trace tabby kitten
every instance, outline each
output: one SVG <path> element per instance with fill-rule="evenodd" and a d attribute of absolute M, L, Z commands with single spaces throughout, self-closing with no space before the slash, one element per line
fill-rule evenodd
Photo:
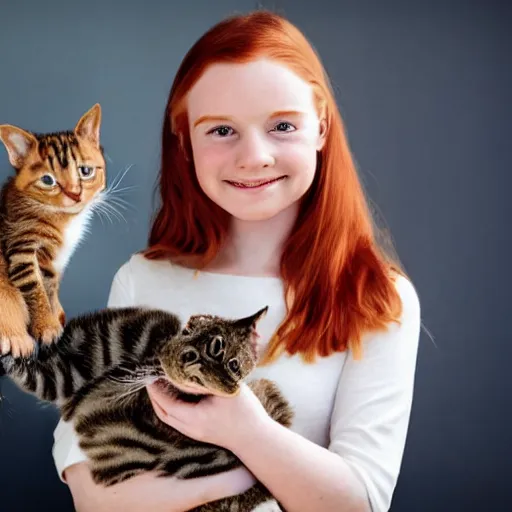
<path fill-rule="evenodd" d="M 60 336 L 65 320 L 65 314 L 58 297 L 60 279 L 69 259 L 85 231 L 95 203 L 106 186 L 105 162 L 100 140 L 101 107 L 97 104 L 81 117 L 74 130 L 43 134 L 35 134 L 10 125 L 0 125 L 0 139 L 6 147 L 9 159 L 16 172 L 15 176 L 9 178 L 0 191 L 0 301 L 2 308 L 0 319 L 0 354 L 12 353 L 14 357 L 30 355 L 34 348 L 33 338 L 48 345 Z"/>
<path fill-rule="evenodd" d="M 215 474 L 240 466 L 241 462 L 229 450 L 190 439 L 162 422 L 155 414 L 144 386 L 157 380 L 182 400 L 197 401 L 207 394 L 230 396 L 238 393 L 240 384 L 256 366 L 256 323 L 267 312 L 265 308 L 246 318 L 235 320 L 206 315 L 194 315 L 183 328 L 175 315 L 164 311 L 139 308 L 110 308 L 71 319 L 66 325 L 58 343 L 42 347 L 37 357 L 22 360 L 7 356 L 1 359 L 4 368 L 12 380 L 25 391 L 59 406 L 64 420 L 73 421 L 81 449 L 87 454 L 95 482 L 108 486 L 130 478 L 145 471 L 155 470 L 164 476 L 174 476 L 186 479 Z M 270 510 L 281 510 L 276 502 L 260 483 L 245 493 L 200 507 L 195 511 L 249 511 L 263 503 Z M 273 382 L 262 379 L 249 384 L 271 417 L 287 427 L 291 425 L 292 413 L 287 403 Z"/>

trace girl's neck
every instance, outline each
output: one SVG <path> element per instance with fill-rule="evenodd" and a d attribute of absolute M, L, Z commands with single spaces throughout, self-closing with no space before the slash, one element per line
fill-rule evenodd
<path fill-rule="evenodd" d="M 245 221 L 235 218 L 231 220 L 230 232 L 228 238 L 215 259 L 209 264 L 205 270 L 215 272 L 249 276 L 280 276 L 280 265 L 283 248 L 290 234 L 296 219 L 298 209 L 297 205 L 293 205 L 270 219 L 259 221 Z"/>

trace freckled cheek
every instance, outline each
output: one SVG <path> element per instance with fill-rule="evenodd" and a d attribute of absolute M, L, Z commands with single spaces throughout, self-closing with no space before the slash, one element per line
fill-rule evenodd
<path fill-rule="evenodd" d="M 194 149 L 194 162 L 198 175 L 208 176 L 213 177 L 218 174 L 223 172 L 230 165 L 231 157 L 231 152 L 225 147 L 221 147 L 221 145 L 212 145 L 210 146 L 199 146 Z"/>
<path fill-rule="evenodd" d="M 278 165 L 284 173 L 287 171 L 295 175 L 313 176 L 316 168 L 317 156 L 316 151 L 309 146 L 297 145 L 299 146 L 291 146 L 281 151 L 278 157 Z"/>

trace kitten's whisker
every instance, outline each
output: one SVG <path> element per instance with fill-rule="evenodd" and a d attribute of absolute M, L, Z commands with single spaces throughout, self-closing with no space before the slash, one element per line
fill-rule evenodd
<path fill-rule="evenodd" d="M 118 180 L 119 173 L 115 176 L 113 181 L 108 190 L 112 192 L 116 190 L 119 185 L 126 175 L 129 170 L 133 167 L 133 164 L 130 164 L 124 171 L 119 179 Z"/>
<path fill-rule="evenodd" d="M 116 218 L 121 221 L 127 222 L 126 218 L 110 203 L 105 202 L 104 204 L 103 202 L 103 207 L 107 210 Z"/>
<path fill-rule="evenodd" d="M 112 204 L 106 204 L 105 207 L 105 209 L 109 211 L 112 215 L 114 217 L 118 220 L 126 220 L 118 210 L 114 208 Z"/>
<path fill-rule="evenodd" d="M 113 222 L 109 212 L 106 209 L 103 204 L 99 203 L 97 203 L 94 207 L 94 211 L 96 211 L 100 214 L 99 216 L 101 220 L 104 215 L 110 223 L 113 224 Z"/>
<path fill-rule="evenodd" d="M 117 199 L 112 198 L 110 201 L 111 206 L 112 205 L 115 205 L 121 209 L 127 210 L 131 210 L 135 211 L 135 209 L 132 205 L 125 201 L 121 202 Z"/>
<path fill-rule="evenodd" d="M 124 187 L 120 189 L 110 190 L 109 191 L 110 194 L 113 195 L 115 194 L 116 196 L 124 192 L 135 189 L 139 188 L 138 186 L 134 185 L 129 185 L 131 186 Z"/>
<path fill-rule="evenodd" d="M 126 200 L 122 198 L 118 197 L 113 197 L 109 199 L 116 204 L 121 205 L 122 205 L 127 208 L 133 208 L 133 205 Z"/>

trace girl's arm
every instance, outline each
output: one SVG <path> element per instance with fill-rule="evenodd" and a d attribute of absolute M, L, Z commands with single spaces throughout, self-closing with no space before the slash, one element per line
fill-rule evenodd
<path fill-rule="evenodd" d="M 76 512 L 142 512 L 148 510 L 155 512 L 182 512 L 229 495 L 237 494 L 244 491 L 253 485 L 254 479 L 250 473 L 244 468 L 237 469 L 226 473 L 192 480 L 181 480 L 173 478 L 158 477 L 152 473 L 147 473 L 107 488 L 97 485 L 92 479 L 87 463 L 83 462 L 73 465 L 65 470 L 64 475 L 71 492 Z"/>
<path fill-rule="evenodd" d="M 323 512 L 365 511 L 386 512 L 389 508 L 400 468 L 407 432 L 412 400 L 420 326 L 420 311 L 418 297 L 410 282 L 400 277 L 397 284 L 403 303 L 401 325 L 392 324 L 387 331 L 369 336 L 364 341 L 363 360 L 355 361 L 348 353 L 339 383 L 331 421 L 330 444 L 328 449 L 319 446 L 274 422 L 266 413 L 254 394 L 245 386 L 239 396 L 233 398 L 211 397 L 206 401 L 194 405 L 177 403 L 153 386 L 149 390 L 155 410 L 161 419 L 191 437 L 223 446 L 233 451 L 247 467 L 272 493 L 288 512 L 308 512 L 319 510 Z"/>
<path fill-rule="evenodd" d="M 247 469 L 243 467 L 223 474 L 191 480 L 180 480 L 173 478 L 161 478 L 152 473 L 139 476 L 108 488 L 97 485 L 93 480 L 84 455 L 78 445 L 78 440 L 71 425 L 60 420 L 54 433 L 53 457 L 59 477 L 69 486 L 77 512 L 113 512 L 117 511 L 128 512 L 138 512 L 148 510 L 156 512 L 182 512 L 212 501 L 242 492 L 255 484 L 255 479 Z M 135 304 L 132 294 L 132 285 L 130 277 L 130 263 L 127 263 L 117 272 L 112 284 L 108 301 L 108 307 L 123 307 Z"/>

